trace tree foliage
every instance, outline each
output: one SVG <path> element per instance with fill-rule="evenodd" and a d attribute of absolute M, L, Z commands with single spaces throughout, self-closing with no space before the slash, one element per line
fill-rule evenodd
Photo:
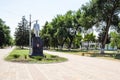
<path fill-rule="evenodd" d="M 80 26 L 79 19 L 81 14 L 79 9 L 77 12 L 75 12 L 70 10 L 65 13 L 67 14 L 61 15 L 57 15 L 54 19 L 53 18 L 51 22 L 46 22 L 41 31 L 41 35 L 45 43 L 44 42 L 45 47 L 49 42 L 49 46 L 54 47 L 54 48 L 57 47 L 57 48 L 60 47 L 62 49 L 64 45 L 68 48 L 70 49 L 72 44 L 75 45 L 79 45 L 82 37 L 81 36 L 80 34 L 76 34 L 80 32 Z M 79 36 L 80 38 L 77 37 Z M 47 40 L 47 44 L 46 42 Z"/>
<path fill-rule="evenodd" d="M 92 23 L 96 26 L 98 27 L 102 26 L 104 31 L 104 33 L 102 33 L 103 40 L 101 44 L 102 44 L 102 47 L 100 48 L 104 49 L 105 48 L 105 44 L 106 44 L 108 38 L 108 34 L 110 27 L 112 27 L 116 29 L 118 29 L 118 25 L 120 21 L 119 16 L 118 17 L 120 10 L 120 0 L 91 0 L 90 3 L 86 4 L 88 5 L 83 6 L 83 11 L 85 16 L 88 16 L 85 18 L 89 17 L 88 20 L 90 20 L 90 23 Z M 102 25 L 99 23 L 103 22 L 106 24 L 102 24 Z M 87 19 L 83 18 L 86 20 L 87 20 Z"/>
<path fill-rule="evenodd" d="M 89 48 L 89 43 L 90 41 L 95 42 L 95 38 L 96 36 L 92 33 L 88 33 L 90 34 L 86 34 L 83 40 L 86 42 L 88 42 L 87 51 Z"/>
<path fill-rule="evenodd" d="M 110 43 L 112 47 L 113 47 L 117 46 L 115 47 L 120 48 L 120 34 L 116 32 L 112 32 L 110 33 L 111 37 L 111 43 Z"/>
<path fill-rule="evenodd" d="M 43 28 L 43 30 L 41 32 L 42 36 L 44 36 L 43 39 L 46 35 L 47 38 L 44 38 L 50 40 L 46 42 L 48 42 L 50 46 L 54 47 L 58 47 L 59 46 L 63 47 L 64 44 L 67 48 L 71 48 L 71 45 L 81 44 L 80 43 L 83 37 L 79 36 L 80 37 L 79 39 L 77 33 L 83 34 L 81 33 L 84 32 L 85 29 L 86 31 L 94 26 L 98 27 L 100 29 L 99 34 L 99 41 L 102 45 L 101 48 L 104 49 L 106 44 L 110 42 L 110 36 L 108 34 L 110 28 L 113 28 L 117 30 L 118 31 L 120 31 L 120 19 L 118 15 L 119 15 L 120 9 L 120 0 L 92 0 L 84 5 L 83 5 L 81 9 L 79 9 L 76 11 L 72 11 L 70 10 L 66 12 L 66 13 L 62 15 L 60 14 L 53 18 L 51 22 L 47 22 Z M 90 41 L 94 41 L 93 34 L 90 34 L 86 36 L 84 40 Z M 92 35 L 92 38 L 89 36 Z M 103 23 L 105 24 L 102 24 Z"/>
<path fill-rule="evenodd" d="M 0 19 L 0 47 L 9 46 L 13 44 L 13 41 L 11 36 L 10 35 L 10 30 L 9 25 L 8 27 L 2 19 Z"/>
<path fill-rule="evenodd" d="M 22 20 L 19 24 L 18 22 L 18 27 L 16 28 L 15 35 L 15 43 L 16 45 L 21 47 L 22 49 L 24 46 L 28 46 L 29 44 L 29 34 L 28 27 L 28 23 L 24 16 L 23 15 Z"/>

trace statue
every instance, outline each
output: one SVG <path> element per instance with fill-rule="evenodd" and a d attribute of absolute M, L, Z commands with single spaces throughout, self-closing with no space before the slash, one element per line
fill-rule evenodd
<path fill-rule="evenodd" d="M 43 42 L 39 35 L 40 27 L 37 20 L 36 21 L 36 22 L 33 27 L 34 33 L 34 35 L 36 36 L 32 37 L 32 52 L 30 56 L 44 56 L 43 51 Z"/>
<path fill-rule="evenodd" d="M 40 27 L 37 20 L 36 21 L 36 22 L 33 27 L 34 31 L 35 37 L 39 37 L 39 33 Z"/>

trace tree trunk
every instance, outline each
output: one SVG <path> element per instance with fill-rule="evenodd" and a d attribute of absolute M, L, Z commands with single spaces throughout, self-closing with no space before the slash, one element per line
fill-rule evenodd
<path fill-rule="evenodd" d="M 89 46 L 89 40 L 88 43 L 87 49 L 88 51 L 90 47 Z"/>
<path fill-rule="evenodd" d="M 114 6 L 110 14 L 110 16 L 108 16 L 106 22 L 107 22 L 105 32 L 106 30 L 105 35 L 105 37 L 103 43 L 102 49 L 106 48 L 105 47 L 106 42 L 108 37 L 107 38 L 109 30 L 111 24 L 112 18 L 113 15 L 115 10 L 117 7 L 116 3 L 115 1 Z M 104 53 L 104 49 L 103 52 L 101 53 Z M 118 1 L 119 1 L 120 0 L 118 0 Z"/>
<path fill-rule="evenodd" d="M 62 43 L 61 46 L 63 50 L 63 46 L 67 38 L 65 38 Z"/>
<path fill-rule="evenodd" d="M 105 46 L 102 42 L 100 48 L 100 54 L 104 54 L 104 50 Z"/>
<path fill-rule="evenodd" d="M 71 49 L 71 45 L 73 41 L 73 38 L 70 38 L 69 49 L 70 50 Z"/>
<path fill-rule="evenodd" d="M 102 44 L 101 50 L 101 54 L 104 54 L 104 50 L 105 46 L 108 36 L 109 28 L 110 28 L 111 18 L 113 17 L 110 17 L 108 21 L 105 22 L 107 22 L 105 30 L 106 32 L 105 31 L 105 36 L 104 40 Z"/>

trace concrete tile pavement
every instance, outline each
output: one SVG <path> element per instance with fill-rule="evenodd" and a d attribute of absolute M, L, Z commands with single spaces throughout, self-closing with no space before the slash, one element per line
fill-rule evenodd
<path fill-rule="evenodd" d="M 75 55 L 65 54 L 57 52 L 55 52 L 43 51 L 51 54 L 53 54 L 68 58 L 69 60 L 69 61 L 61 63 L 43 64 L 33 64 L 17 63 L 7 62 L 3 60 L 4 56 L 5 56 L 14 48 L 9 48 L 5 49 L 0 49 L 0 80 L 120 80 L 119 73 L 120 75 L 120 62 L 113 61 L 100 59 L 92 58 L 88 57 L 84 57 Z"/>

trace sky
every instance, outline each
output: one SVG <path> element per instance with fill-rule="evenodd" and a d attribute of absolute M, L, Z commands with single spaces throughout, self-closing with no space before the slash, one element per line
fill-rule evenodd
<path fill-rule="evenodd" d="M 31 13 L 31 21 L 38 20 L 36 19 L 40 20 L 37 22 L 39 23 L 41 27 L 42 26 L 44 25 L 46 21 L 50 22 L 57 14 L 64 14 L 69 10 L 77 11 L 83 4 L 87 4 L 85 3 L 90 1 L 88 0 L 0 0 L 0 17 L 4 22 L 5 20 L 5 24 L 9 26 L 11 31 L 11 35 L 14 36 L 15 29 L 20 21 L 21 21 L 22 16 L 26 16 L 25 17 L 29 22 L 29 16 Z"/>

